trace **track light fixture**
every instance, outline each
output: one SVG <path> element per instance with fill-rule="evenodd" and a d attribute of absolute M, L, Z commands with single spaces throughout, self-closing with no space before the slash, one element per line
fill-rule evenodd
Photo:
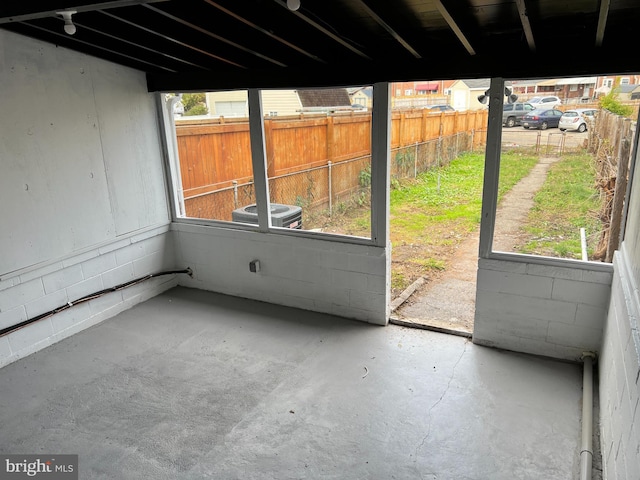
<path fill-rule="evenodd" d="M 76 27 L 73 22 L 72 17 L 73 13 L 74 14 L 78 12 L 74 10 L 68 10 L 64 11 L 55 12 L 62 17 L 65 23 L 64 26 L 64 30 L 68 35 L 72 35 L 76 33 Z"/>
<path fill-rule="evenodd" d="M 301 4 L 300 0 L 287 0 L 287 6 L 289 10 L 294 11 L 298 10 L 299 9 Z"/>

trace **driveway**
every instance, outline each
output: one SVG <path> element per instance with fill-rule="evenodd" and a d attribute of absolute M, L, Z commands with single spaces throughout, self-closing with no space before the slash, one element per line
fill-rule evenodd
<path fill-rule="evenodd" d="M 509 128 L 503 127 L 502 132 L 502 140 L 503 148 L 529 146 L 536 148 L 536 153 L 544 155 L 559 154 L 563 151 L 572 149 L 584 146 L 584 143 L 589 141 L 589 131 L 581 133 L 570 131 L 563 132 L 556 128 L 550 128 L 546 130 L 541 130 L 525 129 L 521 126 Z"/>

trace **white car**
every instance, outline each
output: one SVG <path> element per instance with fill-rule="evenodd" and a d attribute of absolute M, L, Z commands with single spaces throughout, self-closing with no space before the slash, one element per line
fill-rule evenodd
<path fill-rule="evenodd" d="M 562 103 L 559 97 L 555 96 L 537 96 L 526 101 L 530 104 L 536 109 L 543 108 L 554 108 Z"/>
<path fill-rule="evenodd" d="M 594 120 L 597 110 L 593 109 L 574 109 L 565 111 L 559 121 L 559 129 L 562 131 L 577 131 L 581 133 L 587 130 Z"/>

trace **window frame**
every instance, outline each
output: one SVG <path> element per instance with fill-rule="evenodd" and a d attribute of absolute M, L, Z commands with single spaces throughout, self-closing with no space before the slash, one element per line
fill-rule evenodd
<path fill-rule="evenodd" d="M 373 83 L 373 103 L 371 125 L 371 229 L 369 238 L 330 233 L 274 227 L 271 223 L 269 191 L 268 186 L 264 124 L 260 89 L 248 89 L 249 99 L 249 120 L 255 193 L 258 212 L 258 225 L 220 220 L 185 217 L 180 207 L 184 201 L 180 199 L 181 183 L 175 123 L 172 111 L 173 103 L 163 99 L 168 92 L 160 92 L 155 95 L 156 104 L 161 128 L 162 150 L 164 159 L 171 218 L 172 223 L 283 235 L 370 246 L 389 247 L 390 144 L 391 134 L 391 84 L 387 82 Z"/>

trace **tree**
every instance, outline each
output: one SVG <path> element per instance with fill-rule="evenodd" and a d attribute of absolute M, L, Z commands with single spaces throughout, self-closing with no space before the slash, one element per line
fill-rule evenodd
<path fill-rule="evenodd" d="M 184 114 L 185 116 L 202 115 L 206 115 L 208 111 L 206 104 L 206 93 L 186 93 L 182 95 L 182 103 L 184 106 L 185 113 Z"/>

